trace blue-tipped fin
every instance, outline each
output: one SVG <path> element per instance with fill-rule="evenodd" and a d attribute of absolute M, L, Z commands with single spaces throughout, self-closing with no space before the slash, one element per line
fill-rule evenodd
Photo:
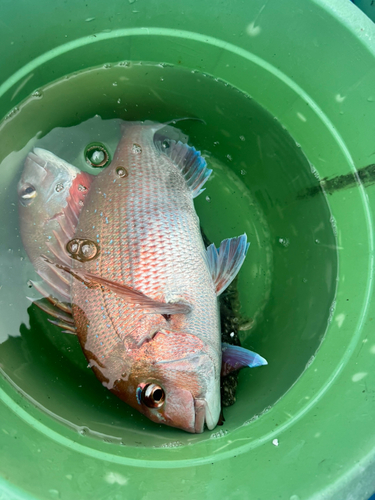
<path fill-rule="evenodd" d="M 264 358 L 258 354 L 242 347 L 228 344 L 222 342 L 222 376 L 224 376 L 231 372 L 239 369 L 244 367 L 248 367 L 252 368 L 269 364 Z"/>
<path fill-rule="evenodd" d="M 250 245 L 247 241 L 247 235 L 243 234 L 242 236 L 223 240 L 218 250 L 212 243 L 207 249 L 207 254 L 209 267 L 216 290 L 216 294 L 219 295 L 227 288 L 236 276 L 240 269 L 243 263 Z"/>
<path fill-rule="evenodd" d="M 203 190 L 203 186 L 213 171 L 208 168 L 205 160 L 195 148 L 181 142 L 172 140 L 165 140 L 164 142 L 156 141 L 155 144 L 156 149 L 161 153 L 169 157 L 176 167 L 180 170 L 192 192 L 195 199 Z"/>

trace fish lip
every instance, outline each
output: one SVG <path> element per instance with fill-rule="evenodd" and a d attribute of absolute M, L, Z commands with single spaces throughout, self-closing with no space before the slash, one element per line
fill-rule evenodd
<path fill-rule="evenodd" d="M 194 399 L 195 414 L 194 433 L 203 433 L 205 424 L 210 431 L 212 429 L 216 426 L 217 422 L 215 422 L 213 418 L 206 400 L 198 398 Z"/>
<path fill-rule="evenodd" d="M 206 420 L 206 407 L 207 405 L 205 400 L 203 399 L 194 399 L 195 415 L 194 432 L 197 433 L 202 433 L 204 429 L 204 425 Z"/>

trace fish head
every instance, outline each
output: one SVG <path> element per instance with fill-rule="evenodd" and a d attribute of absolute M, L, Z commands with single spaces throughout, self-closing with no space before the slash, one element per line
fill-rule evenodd
<path fill-rule="evenodd" d="M 151 341 L 145 343 L 131 354 L 132 361 L 130 371 L 115 385 L 114 392 L 122 399 L 148 417 L 152 421 L 179 428 L 192 433 L 203 433 L 205 423 L 208 429 L 213 429 L 217 424 L 220 414 L 220 353 L 200 340 L 196 336 L 180 333 L 161 331 L 156 334 Z"/>
<path fill-rule="evenodd" d="M 80 172 L 77 168 L 64 161 L 49 151 L 39 148 L 35 148 L 33 152 L 30 152 L 26 158 L 23 172 L 17 187 L 20 210 L 24 216 L 30 215 L 34 219 L 38 216 L 43 216 L 42 220 L 49 220 L 57 216 L 66 205 L 66 200 L 71 186 L 74 180 Z"/>

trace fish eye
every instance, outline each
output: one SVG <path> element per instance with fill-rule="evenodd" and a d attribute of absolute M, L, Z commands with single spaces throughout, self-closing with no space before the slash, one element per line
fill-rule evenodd
<path fill-rule="evenodd" d="M 141 396 L 141 400 L 147 407 L 152 408 L 157 408 L 161 407 L 164 403 L 165 399 L 165 393 L 162 387 L 156 384 L 151 383 L 144 386 L 142 390 Z"/>
<path fill-rule="evenodd" d="M 20 193 L 20 201 L 23 206 L 26 206 L 32 203 L 32 202 L 35 198 L 37 196 L 37 192 L 34 186 L 30 184 L 29 184 L 24 187 Z"/>

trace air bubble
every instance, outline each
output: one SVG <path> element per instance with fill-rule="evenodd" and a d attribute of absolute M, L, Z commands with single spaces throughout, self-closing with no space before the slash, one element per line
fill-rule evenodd
<path fill-rule="evenodd" d="M 142 149 L 140 145 L 136 143 L 135 142 L 132 146 L 132 151 L 134 154 L 138 154 L 142 153 Z"/>
<path fill-rule="evenodd" d="M 60 191 L 61 193 L 64 189 L 64 185 L 60 183 L 58 183 L 57 185 L 56 183 L 55 190 L 55 191 L 59 193 Z"/>
<path fill-rule="evenodd" d="M 225 437 L 228 433 L 228 431 L 225 431 L 221 430 L 212 434 L 211 433 L 210 439 L 215 439 Z"/>
<path fill-rule="evenodd" d="M 206 198 L 205 198 L 207 202 L 211 202 L 211 200 L 210 196 L 206 196 Z"/>
<path fill-rule="evenodd" d="M 100 163 L 104 160 L 105 156 L 104 152 L 102 151 L 95 151 L 92 155 L 91 159 L 92 163 L 98 164 Z"/>
<path fill-rule="evenodd" d="M 86 239 L 75 238 L 69 241 L 66 246 L 67 251 L 73 259 L 82 262 L 86 262 L 92 260 L 98 256 L 100 252 L 99 245 L 90 240 Z"/>
<path fill-rule="evenodd" d="M 243 169 L 240 171 L 241 175 L 244 175 L 242 176 L 246 175 L 247 171 L 246 173 L 246 170 Z"/>
<path fill-rule="evenodd" d="M 112 85 L 116 87 L 118 84 L 117 82 L 113 82 L 113 84 Z"/>
<path fill-rule="evenodd" d="M 227 154 L 226 157 L 229 161 L 232 161 L 232 156 L 229 154 Z"/>
<path fill-rule="evenodd" d="M 78 190 L 81 192 L 87 191 L 87 188 L 84 186 L 80 184 L 79 183 Z"/>
<path fill-rule="evenodd" d="M 245 137 L 242 135 L 239 137 L 241 141 L 245 141 Z"/>
<path fill-rule="evenodd" d="M 42 92 L 38 90 L 36 90 L 31 94 L 32 96 L 33 97 L 41 98 L 42 96 Z"/>

